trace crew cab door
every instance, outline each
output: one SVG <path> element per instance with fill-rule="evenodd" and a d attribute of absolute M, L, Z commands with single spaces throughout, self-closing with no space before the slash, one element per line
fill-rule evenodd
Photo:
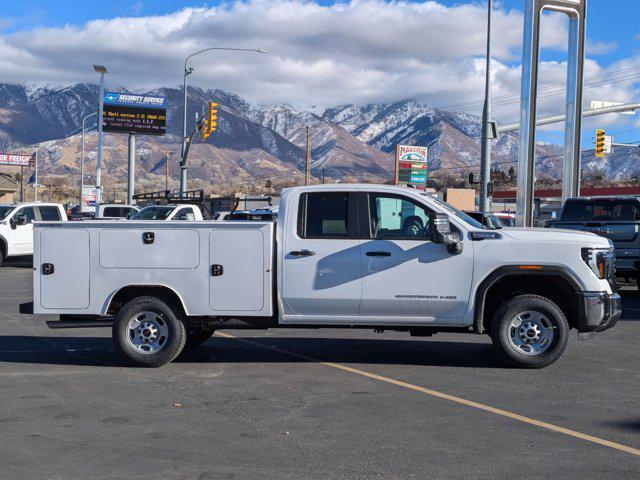
<path fill-rule="evenodd" d="M 444 244 L 435 244 L 430 241 L 429 208 L 415 199 L 393 193 L 360 192 L 359 197 L 360 234 L 363 238 L 361 246 L 362 278 L 362 297 L 359 313 L 359 323 L 370 324 L 396 322 L 404 325 L 437 323 L 455 323 L 463 317 L 469 299 L 473 270 L 473 249 L 470 241 L 465 241 L 462 254 L 450 254 Z"/>
<path fill-rule="evenodd" d="M 323 323 L 330 324 L 351 323 L 357 320 L 361 291 L 361 267 L 360 242 L 357 237 L 357 192 L 316 191 L 302 193 L 291 198 L 285 219 L 282 251 L 280 255 L 282 272 L 281 292 L 283 308 L 282 323 Z"/>

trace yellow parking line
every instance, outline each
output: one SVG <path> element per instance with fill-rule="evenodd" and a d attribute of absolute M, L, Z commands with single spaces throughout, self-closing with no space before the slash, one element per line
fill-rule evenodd
<path fill-rule="evenodd" d="M 351 373 L 398 386 L 459 404 L 478 409 L 525 423 L 586 441 L 618 450 L 640 457 L 640 449 L 635 448 L 559 426 L 514 413 L 509 411 L 441 392 L 369 372 L 337 363 L 321 361 L 317 359 L 279 348 L 270 348 L 262 344 L 221 332 L 215 332 L 219 336 L 236 340 L 269 350 L 274 350 L 295 357 Z"/>

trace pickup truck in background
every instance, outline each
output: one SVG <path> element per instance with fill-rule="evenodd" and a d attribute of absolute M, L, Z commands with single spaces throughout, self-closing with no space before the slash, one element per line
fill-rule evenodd
<path fill-rule="evenodd" d="M 594 233 L 609 239 L 613 242 L 616 258 L 616 275 L 620 277 L 632 278 L 640 283 L 640 199 L 632 196 L 614 196 L 610 197 L 580 197 L 567 199 L 562 209 L 559 219 L 552 224 L 554 228 L 578 230 Z"/>
<path fill-rule="evenodd" d="M 0 266 L 9 257 L 29 255 L 33 255 L 33 221 L 67 221 L 67 215 L 62 205 L 54 203 L 30 202 L 32 203 L 0 204 Z"/>
<path fill-rule="evenodd" d="M 197 206 L 185 204 L 181 205 L 154 205 L 145 207 L 130 217 L 131 220 L 143 220 L 147 221 L 151 220 L 168 221 L 176 220 L 189 221 L 203 221 L 203 216 L 201 211 Z"/>
<path fill-rule="evenodd" d="M 414 336 L 430 336 L 441 331 L 489 335 L 500 357 L 511 366 L 538 368 L 554 363 L 564 351 L 572 328 L 584 338 L 614 326 L 621 313 L 620 298 L 613 286 L 614 253 L 610 240 L 589 233 L 535 229 L 488 230 L 466 214 L 418 190 L 383 185 L 341 184 L 290 188 L 283 192 L 276 221 L 156 221 L 36 223 L 35 236 L 33 303 L 21 305 L 21 312 L 60 316 L 47 323 L 50 328 L 110 327 L 117 350 L 139 366 L 159 366 L 172 360 L 185 348 L 204 342 L 218 329 L 240 329 L 345 327 L 405 331 Z"/>

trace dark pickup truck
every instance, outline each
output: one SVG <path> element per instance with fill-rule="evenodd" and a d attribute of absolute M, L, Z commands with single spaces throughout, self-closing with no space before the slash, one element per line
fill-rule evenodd
<path fill-rule="evenodd" d="M 563 206 L 559 220 L 552 224 L 554 228 L 578 230 L 592 232 L 610 239 L 614 244 L 616 260 L 616 276 L 639 280 L 640 274 L 640 199 L 632 196 L 614 196 L 612 197 L 581 197 L 568 199 Z"/>

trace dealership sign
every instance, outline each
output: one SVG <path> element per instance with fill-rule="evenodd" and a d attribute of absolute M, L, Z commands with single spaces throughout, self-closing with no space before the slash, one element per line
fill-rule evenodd
<path fill-rule="evenodd" d="M 8 154 L 4 154 L 0 153 L 0 165 L 6 165 L 26 167 L 33 167 L 35 160 L 35 154 L 29 155 Z"/>
<path fill-rule="evenodd" d="M 166 131 L 166 120 L 167 98 L 162 96 L 142 95 L 126 93 L 105 92 L 103 99 L 104 106 L 103 121 L 103 131 L 108 132 L 131 133 L 154 135 L 164 135 Z"/>
<path fill-rule="evenodd" d="M 397 145 L 396 149 L 395 180 L 396 185 L 410 186 L 422 190 L 426 190 L 427 176 L 427 147 L 417 146 Z"/>

